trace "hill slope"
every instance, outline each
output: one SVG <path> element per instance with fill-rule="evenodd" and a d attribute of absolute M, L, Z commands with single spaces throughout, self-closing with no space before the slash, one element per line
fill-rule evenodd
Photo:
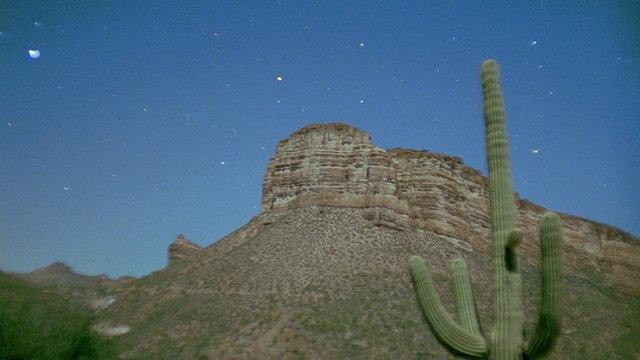
<path fill-rule="evenodd" d="M 342 123 L 306 127 L 280 143 L 265 175 L 262 212 L 242 228 L 204 249 L 193 249 L 161 271 L 123 285 L 114 292 L 115 303 L 98 313 L 103 327 L 124 327 L 132 329 L 121 337 L 125 358 L 294 359 L 453 358 L 435 339 L 420 316 L 406 263 L 411 254 L 423 256 L 432 270 L 442 300 L 453 315 L 453 301 L 449 288 L 449 263 L 455 257 L 464 256 L 469 267 L 484 332 L 491 331 L 488 203 L 485 178 L 476 170 L 464 166 L 459 158 L 405 149 L 385 151 L 375 147 L 366 133 Z M 567 290 L 564 332 L 554 356 L 559 359 L 633 358 L 640 350 L 634 337 L 640 330 L 640 304 L 638 287 L 640 240 L 611 227 L 568 215 L 561 215 L 564 223 Z M 524 200 L 519 202 L 521 228 L 525 231 L 525 243 L 521 246 L 524 304 L 530 330 L 539 300 L 539 249 L 536 231 L 542 208 Z"/>
<path fill-rule="evenodd" d="M 257 229 L 254 236 L 244 239 L 230 250 L 223 246 L 236 241 L 232 235 L 208 248 L 196 258 L 179 263 L 129 284 L 122 291 L 117 302 L 102 313 L 101 318 L 113 325 L 128 325 L 133 330 L 122 337 L 130 357 L 139 358 L 146 354 L 168 358 L 235 358 L 240 359 L 275 358 L 446 358 L 450 355 L 439 345 L 421 318 L 406 267 L 406 259 L 413 254 L 422 254 L 430 263 L 443 301 L 453 313 L 448 270 L 450 259 L 463 255 L 469 264 L 484 330 L 489 331 L 489 255 L 456 250 L 447 242 L 431 238 L 421 231 L 410 232 L 377 227 L 362 217 L 362 210 L 308 206 L 293 210 L 269 223 L 250 224 Z M 638 330 L 638 299 L 608 287 L 601 276 L 591 272 L 587 278 L 575 274 L 568 276 L 566 331 L 560 343 L 556 358 L 610 358 L 614 354 L 632 354 L 634 350 L 633 332 Z M 531 322 L 535 316 L 539 285 L 536 265 L 523 265 L 527 317 Z"/>

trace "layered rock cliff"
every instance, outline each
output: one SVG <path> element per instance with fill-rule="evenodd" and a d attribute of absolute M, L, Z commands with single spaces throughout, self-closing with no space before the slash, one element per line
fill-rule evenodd
<path fill-rule="evenodd" d="M 311 124 L 278 143 L 276 152 L 269 162 L 264 180 L 261 213 L 261 217 L 271 217 L 288 210 L 309 205 L 320 205 L 364 209 L 366 219 L 377 225 L 399 230 L 417 229 L 446 240 L 453 246 L 468 251 L 490 253 L 489 203 L 486 178 L 477 170 L 464 165 L 461 158 L 428 152 L 405 149 L 384 150 L 375 146 L 367 132 L 345 124 Z M 640 240 L 613 227 L 566 214 L 561 214 L 564 228 L 566 267 L 573 274 L 595 271 L 603 275 L 610 285 L 635 295 L 640 295 L 640 284 L 636 280 L 640 274 Z M 523 257 L 532 264 L 538 261 L 538 219 L 545 209 L 525 200 L 518 200 L 519 225 L 525 233 L 525 241 L 519 250 Z"/>

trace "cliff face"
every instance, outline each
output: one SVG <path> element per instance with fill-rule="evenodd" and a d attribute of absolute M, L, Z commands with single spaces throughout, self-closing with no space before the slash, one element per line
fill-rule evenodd
<path fill-rule="evenodd" d="M 399 230 L 417 229 L 446 240 L 453 246 L 465 251 L 490 253 L 489 203 L 486 178 L 477 170 L 464 165 L 462 158 L 408 149 L 384 150 L 375 146 L 367 132 L 345 124 L 332 123 L 325 125 L 309 125 L 279 143 L 275 154 L 269 162 L 264 180 L 261 213 L 273 215 L 308 205 L 321 205 L 363 209 L 366 219 L 377 225 Z M 565 239 L 565 265 L 569 273 L 576 274 L 595 271 L 604 276 L 609 285 L 635 295 L 640 295 L 640 283 L 634 280 L 640 276 L 640 241 L 618 229 L 571 215 L 561 214 Z M 525 233 L 525 240 L 519 251 L 523 260 L 535 265 L 539 260 L 538 220 L 545 209 L 525 200 L 518 200 L 519 225 Z"/>

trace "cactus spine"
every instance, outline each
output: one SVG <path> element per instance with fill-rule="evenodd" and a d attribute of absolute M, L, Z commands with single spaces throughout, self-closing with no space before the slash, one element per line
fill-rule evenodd
<path fill-rule="evenodd" d="M 511 169 L 504 100 L 498 63 L 493 60 L 486 60 L 482 66 L 482 78 L 489 173 L 489 190 L 491 218 L 493 287 L 492 302 L 494 323 L 488 347 L 482 337 L 471 292 L 471 287 L 465 262 L 461 259 L 453 260 L 452 271 L 457 312 L 461 325 L 457 324 L 444 310 L 423 260 L 414 256 L 409 261 L 410 271 L 422 313 L 438 339 L 450 348 L 463 354 L 478 357 L 489 355 L 491 359 L 509 360 L 544 356 L 552 350 L 561 331 L 563 303 L 562 237 L 559 216 L 551 211 L 543 215 L 541 222 L 542 282 L 542 298 L 538 323 L 531 339 L 526 344 L 523 337 L 524 315 L 521 305 L 521 283 L 516 248 L 522 242 L 523 232 L 516 227 L 517 213 Z"/>

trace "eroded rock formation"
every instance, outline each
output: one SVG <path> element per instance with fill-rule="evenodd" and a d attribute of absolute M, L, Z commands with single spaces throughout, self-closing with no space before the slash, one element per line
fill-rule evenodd
<path fill-rule="evenodd" d="M 177 261 L 187 258 L 191 257 L 195 254 L 201 251 L 203 248 L 199 245 L 189 240 L 184 238 L 183 234 L 179 234 L 174 242 L 169 245 L 168 250 L 168 261 L 169 265 Z"/>
<path fill-rule="evenodd" d="M 288 209 L 310 205 L 321 205 L 364 209 L 368 220 L 376 225 L 401 230 L 416 229 L 447 240 L 454 246 L 467 251 L 490 252 L 489 204 L 486 179 L 478 170 L 465 166 L 459 157 L 407 149 L 384 150 L 375 146 L 367 132 L 345 124 L 311 124 L 278 143 L 276 153 L 269 162 L 263 185 L 261 215 L 272 216 Z M 569 270 L 578 273 L 585 269 L 603 274 L 610 285 L 640 296 L 640 283 L 634 280 L 640 276 L 640 241 L 616 228 L 574 216 L 561 214 L 564 229 L 566 265 Z M 532 263 L 539 259 L 538 236 L 538 224 L 543 208 L 525 200 L 518 200 L 519 225 L 525 233 L 525 240 L 520 249 L 523 259 Z"/>

